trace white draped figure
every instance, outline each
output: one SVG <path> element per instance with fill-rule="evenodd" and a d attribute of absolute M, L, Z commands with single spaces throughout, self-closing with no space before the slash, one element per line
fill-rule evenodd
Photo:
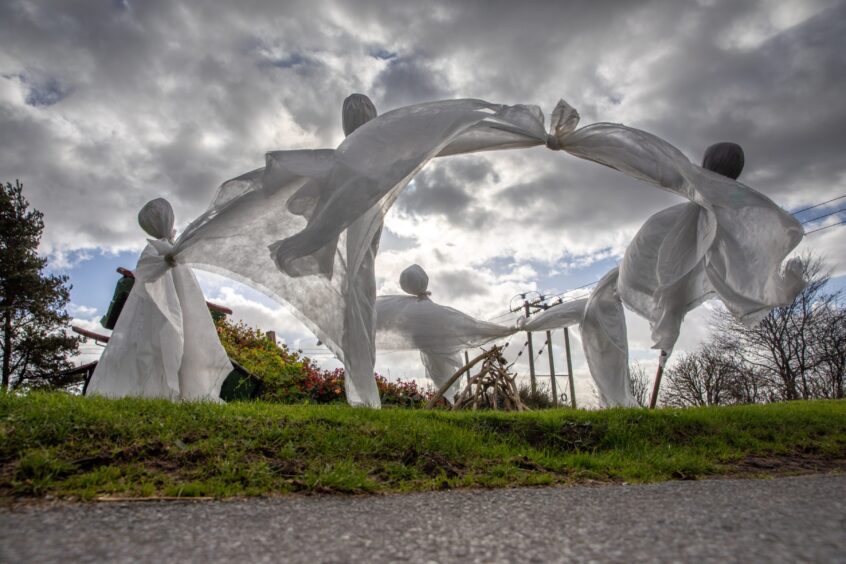
<path fill-rule="evenodd" d="M 379 296 L 376 301 L 376 348 L 381 351 L 408 350 L 419 350 L 428 377 L 440 388 L 464 365 L 460 355 L 461 350 L 477 347 L 489 342 L 511 335 L 520 330 L 519 326 L 507 326 L 481 321 L 450 307 L 439 305 L 430 300 L 428 288 L 428 276 L 420 266 L 415 264 L 404 270 L 400 277 L 400 286 L 408 295 L 397 295 Z M 451 402 L 462 384 L 457 380 L 443 396 Z"/>
<path fill-rule="evenodd" d="M 170 254 L 180 262 L 229 276 L 252 286 L 288 306 L 344 364 L 347 399 L 351 405 L 380 406 L 373 373 L 375 354 L 375 260 L 384 214 L 415 173 L 433 157 L 486 150 L 526 147 L 546 143 L 542 112 L 535 106 L 505 106 L 477 100 L 450 100 L 400 108 L 377 117 L 371 101 L 362 95 L 351 95 L 344 103 L 343 125 L 348 137 L 335 149 L 268 152 L 265 166 L 224 183 L 207 211 L 192 223 L 176 242 Z"/>
<path fill-rule="evenodd" d="M 716 295 L 737 318 L 750 325 L 760 320 L 771 308 L 790 302 L 803 285 L 798 261 L 790 261 L 782 273 L 782 262 L 804 235 L 798 221 L 762 194 L 730 178 L 692 164 L 678 149 L 652 134 L 618 124 L 598 123 L 577 129 L 579 114 L 562 99 L 553 111 L 549 135 L 545 134 L 542 113 L 534 106 L 501 106 L 475 100 L 454 100 L 400 108 L 368 123 L 337 149 L 339 157 L 319 182 L 301 189 L 290 202 L 308 216 L 307 228 L 271 247 L 278 265 L 293 277 L 314 273 L 332 275 L 331 256 L 346 228 L 356 223 L 366 234 L 358 244 L 361 254 L 370 250 L 368 236 L 375 233 L 386 210 L 418 169 L 433 157 L 474 151 L 542 145 L 596 162 L 686 198 L 690 202 L 662 212 L 653 223 L 663 235 L 653 237 L 650 229 L 639 234 L 619 274 L 619 296 L 627 305 L 653 322 L 655 347 L 672 349 L 684 313 L 708 297 Z"/>
<path fill-rule="evenodd" d="M 222 383 L 233 367 L 221 344 L 202 292 L 192 271 L 171 257 L 174 216 L 171 205 L 160 197 L 144 205 L 138 216 L 139 224 L 151 237 L 139 260 L 135 273 L 135 282 L 89 384 L 87 393 L 113 397 L 140 397 L 221 402 L 219 395 Z"/>
<path fill-rule="evenodd" d="M 798 221 L 764 196 L 735 181 L 742 171 L 744 160 L 743 150 L 735 143 L 719 143 L 707 148 L 702 167 L 694 165 L 667 144 L 650 137 L 642 145 L 667 156 L 663 171 L 653 171 L 653 179 L 675 188 L 683 189 L 692 201 L 674 206 L 657 213 L 648 219 L 628 247 L 621 263 L 618 290 L 624 304 L 651 322 L 653 346 L 663 351 L 661 362 L 665 362 L 674 346 L 685 314 L 709 298 L 718 297 L 735 317 L 749 326 L 759 322 L 774 307 L 790 303 L 803 287 L 802 266 L 798 258 L 787 261 L 784 274 L 780 274 L 781 262 L 802 238 L 803 231 Z"/>
<path fill-rule="evenodd" d="M 376 345 L 378 350 L 419 350 L 428 377 L 440 388 L 462 367 L 461 350 L 474 347 L 524 331 L 548 331 L 580 324 L 583 348 L 603 406 L 628 406 L 636 404 L 629 391 L 628 355 L 625 320 L 620 301 L 616 296 L 616 268 L 600 283 L 589 298 L 577 299 L 558 304 L 527 321 L 522 318 L 517 324 L 506 326 L 478 320 L 453 308 L 436 304 L 429 297 L 427 273 L 418 265 L 413 265 L 403 271 L 400 278 L 400 286 L 408 295 L 379 296 L 376 302 Z M 461 383 L 456 381 L 444 395 L 450 402 L 460 388 Z"/>

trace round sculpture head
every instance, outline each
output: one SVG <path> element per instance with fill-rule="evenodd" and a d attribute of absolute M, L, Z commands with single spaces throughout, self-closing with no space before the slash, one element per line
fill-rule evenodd
<path fill-rule="evenodd" d="M 702 164 L 702 168 L 712 171 L 732 179 L 737 179 L 740 175 L 743 169 L 745 162 L 744 152 L 739 145 L 731 142 L 721 142 L 710 146 L 706 149 Z"/>
<path fill-rule="evenodd" d="M 424 296 L 428 295 L 427 289 L 429 279 L 425 271 L 419 265 L 414 264 L 404 270 L 400 276 L 400 286 L 406 293 L 417 296 Z"/>
<path fill-rule="evenodd" d="M 143 230 L 155 239 L 160 239 L 169 238 L 173 235 L 174 217 L 174 213 L 171 204 L 166 200 L 162 198 L 156 198 L 143 206 L 138 215 L 138 221 Z"/>
<path fill-rule="evenodd" d="M 366 95 L 355 93 L 347 97 L 343 102 L 342 117 L 342 124 L 345 136 L 349 136 L 359 127 L 377 116 L 377 111 L 371 100 Z"/>

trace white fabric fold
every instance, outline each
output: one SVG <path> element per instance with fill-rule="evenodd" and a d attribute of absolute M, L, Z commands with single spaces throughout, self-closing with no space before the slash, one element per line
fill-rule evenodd
<path fill-rule="evenodd" d="M 568 137 L 565 151 L 598 162 L 687 198 L 691 202 L 671 207 L 650 217 L 627 248 L 620 270 L 619 292 L 624 304 L 650 321 L 654 347 L 670 352 L 676 342 L 684 315 L 710 297 L 718 297 L 739 320 L 748 325 L 756 324 L 774 307 L 790 303 L 804 285 L 801 275 L 801 264 L 795 259 L 788 262 L 782 271 L 782 262 L 801 240 L 803 232 L 799 222 L 765 196 L 737 181 L 704 169 L 692 163 L 670 144 L 648 133 L 616 124 L 596 124 L 579 130 Z"/>
<path fill-rule="evenodd" d="M 638 405 L 631 392 L 629 372 L 627 334 L 624 309 L 617 293 L 618 269 L 614 268 L 602 278 L 592 292 L 585 307 L 584 318 L 580 326 L 582 345 L 590 371 L 598 390 L 601 407 L 634 407 Z"/>

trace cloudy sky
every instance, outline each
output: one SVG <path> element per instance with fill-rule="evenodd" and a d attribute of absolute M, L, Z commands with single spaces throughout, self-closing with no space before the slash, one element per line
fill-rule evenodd
<path fill-rule="evenodd" d="M 369 94 L 380 111 L 427 100 L 470 97 L 501 103 L 534 103 L 549 112 L 560 97 L 581 111 L 583 125 L 598 121 L 621 122 L 660 135 L 698 162 L 708 144 L 731 139 L 745 147 L 747 166 L 741 179 L 792 212 L 846 194 L 846 3 L 833 1 L 495 2 L 322 2 L 36 1 L 6 0 L 0 8 L 0 164 L 3 181 L 21 179 L 31 204 L 45 213 L 46 228 L 42 248 L 54 270 L 68 274 L 74 284 L 72 313 L 91 328 L 108 305 L 118 266 L 133 267 L 146 240 L 134 218 L 145 201 L 162 195 L 172 202 L 181 226 L 203 212 L 220 182 L 262 165 L 268 150 L 334 147 L 341 141 L 340 106 L 352 91 Z M 428 270 L 434 299 L 485 319 L 503 313 L 514 294 L 531 290 L 560 292 L 595 281 L 618 261 L 628 241 L 650 214 L 681 201 L 677 197 L 565 154 L 537 149 L 444 159 L 429 165 L 405 191 L 388 216 L 377 267 L 381 293 L 397 292 L 400 270 L 415 262 Z M 215 276 L 200 275 L 208 298 L 234 308 L 235 316 L 279 333 L 289 344 L 312 352 L 328 367 L 333 359 L 318 350 L 314 337 L 275 304 L 247 288 Z M 802 246 L 826 254 L 841 286 L 846 272 L 846 228 L 835 227 L 810 235 Z M 381 354 L 377 369 L 394 377 L 418 377 L 423 373 L 414 354 Z M 646 324 L 629 316 L 631 356 L 653 367 Z M 692 350 L 707 332 L 707 305 L 689 316 L 678 348 Z M 579 346 L 574 351 L 580 397 L 591 398 Z M 846 207 L 842 199 L 800 214 L 803 221 Z M 844 220 L 845 212 L 806 225 L 809 230 Z"/>

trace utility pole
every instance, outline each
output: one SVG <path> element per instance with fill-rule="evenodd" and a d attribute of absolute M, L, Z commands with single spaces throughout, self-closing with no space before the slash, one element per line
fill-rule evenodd
<path fill-rule="evenodd" d="M 569 388 L 570 403 L 572 408 L 576 408 L 575 388 L 568 328 L 564 328 L 565 349 L 567 366 L 567 373 Z M 526 318 L 535 312 L 545 310 L 552 306 L 546 303 L 547 298 L 540 294 L 538 298 L 530 302 L 526 299 L 527 293 L 518 294 L 523 301 L 522 309 Z M 558 405 L 557 382 L 554 367 L 554 361 L 552 353 L 552 346 L 551 331 L 547 331 L 547 337 L 551 385 L 554 405 Z M 536 393 L 536 378 L 534 362 L 535 358 L 532 333 L 527 331 L 527 337 L 531 392 Z M 512 306 L 511 312 L 516 312 L 521 310 Z M 562 304 L 563 300 L 559 298 L 557 304 Z"/>
<path fill-rule="evenodd" d="M 569 330 L 566 326 L 563 330 L 564 331 L 565 347 L 567 366 L 571 407 L 575 409 L 576 407 L 576 398 L 575 393 L 574 380 L 571 357 L 569 334 Z"/>
<path fill-rule="evenodd" d="M 534 362 L 534 354 L 532 334 L 531 332 L 527 331 L 528 353 L 530 377 L 530 387 L 532 394 L 536 394 L 536 380 Z M 529 301 L 524 300 L 524 307 L 525 315 L 527 319 L 531 314 Z"/>
<path fill-rule="evenodd" d="M 553 354 L 553 349 L 551 331 L 547 330 L 546 332 L 548 349 L 548 359 L 550 371 L 550 377 L 552 397 L 554 406 L 558 406 L 558 402 L 557 381 L 555 373 Z"/>

